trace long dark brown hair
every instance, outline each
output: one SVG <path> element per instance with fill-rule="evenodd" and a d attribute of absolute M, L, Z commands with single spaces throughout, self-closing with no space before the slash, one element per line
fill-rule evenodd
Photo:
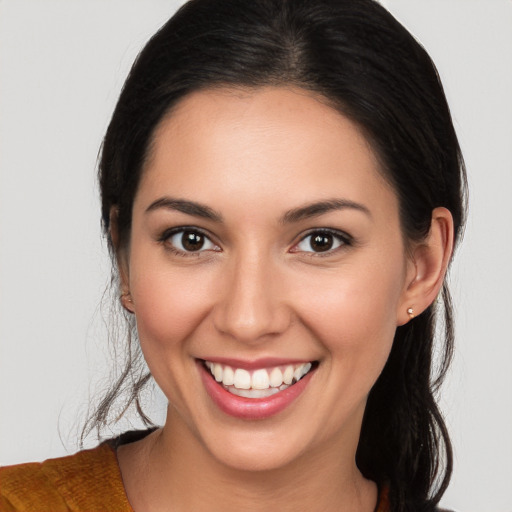
<path fill-rule="evenodd" d="M 422 46 L 382 6 L 372 0 L 189 0 L 149 41 L 136 60 L 125 83 L 103 143 L 99 172 L 102 201 L 102 222 L 115 263 L 114 251 L 109 233 L 111 207 L 118 208 L 117 226 L 121 246 L 129 240 L 133 201 L 156 126 L 177 102 L 192 91 L 226 85 L 252 88 L 267 85 L 294 85 L 323 95 L 333 107 L 356 123 L 363 131 L 380 161 L 381 171 L 393 186 L 399 199 L 402 229 L 406 240 L 419 241 L 429 233 L 432 210 L 443 205 L 453 214 L 456 241 L 460 238 L 465 216 L 465 169 L 446 100 L 435 66 Z M 356 457 L 358 466 L 366 477 L 389 487 L 393 511 L 430 511 L 436 506 L 447 486 L 452 472 L 452 454 L 448 432 L 434 397 L 449 365 L 453 349 L 453 322 L 450 296 L 446 283 L 436 303 L 404 326 L 398 327 L 388 362 L 369 395 Z M 85 427 L 84 432 L 107 425 L 121 390 L 129 390 L 122 411 L 133 402 L 146 422 L 150 423 L 140 407 L 139 393 L 151 378 L 142 365 L 136 335 L 133 331 L 127 347 L 129 354 L 126 366 Z M 436 321 L 441 325 L 436 346 L 439 356 L 433 360 Z"/>

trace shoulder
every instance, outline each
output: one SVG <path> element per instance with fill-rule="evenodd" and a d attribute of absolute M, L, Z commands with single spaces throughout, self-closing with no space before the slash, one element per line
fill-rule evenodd
<path fill-rule="evenodd" d="M 115 453 L 111 446 L 105 443 L 96 448 L 82 451 L 70 456 L 53 459 L 40 463 L 32 463 L 0 468 L 0 512 L 27 510 L 37 510 L 41 512 L 79 511 L 102 510 L 107 511 L 128 512 L 132 510 L 126 497 Z"/>
<path fill-rule="evenodd" d="M 49 510 L 53 509 L 57 512 L 68 510 L 62 497 L 54 486 L 51 485 L 46 476 L 42 470 L 42 464 L 36 463 L 30 463 L 13 466 L 0 468 L 0 512 L 8 511 L 29 510 L 33 507 L 37 506 L 41 506 L 42 510 Z"/>

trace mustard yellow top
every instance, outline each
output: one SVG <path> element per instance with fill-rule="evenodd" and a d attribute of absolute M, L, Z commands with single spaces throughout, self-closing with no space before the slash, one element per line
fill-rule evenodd
<path fill-rule="evenodd" d="M 109 444 L 104 443 L 94 449 L 81 451 L 71 456 L 47 460 L 41 463 L 30 463 L 0 468 L 0 511 L 62 512 L 66 511 L 87 512 L 133 512 L 126 496 L 115 451 Z"/>
<path fill-rule="evenodd" d="M 112 444 L 104 443 L 96 448 L 82 451 L 70 456 L 48 460 L 41 463 L 28 463 L 0 468 L 0 512 L 22 511 L 35 512 L 134 512 L 127 499 L 118 464 L 115 449 Z M 379 502 L 375 512 L 391 512 L 386 490 L 380 493 Z"/>

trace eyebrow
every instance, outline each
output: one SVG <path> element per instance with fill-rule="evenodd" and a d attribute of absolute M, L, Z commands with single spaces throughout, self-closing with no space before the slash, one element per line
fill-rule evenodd
<path fill-rule="evenodd" d="M 294 223 L 310 218 L 322 215 L 329 212 L 346 209 L 351 209 L 362 212 L 371 218 L 371 211 L 365 206 L 356 202 L 344 199 L 330 199 L 311 203 L 288 211 L 281 217 L 281 223 L 285 224 Z M 155 201 L 146 209 L 146 213 L 160 209 L 167 209 L 181 212 L 190 215 L 220 223 L 224 221 L 222 215 L 206 205 L 194 201 L 164 197 Z"/>
<path fill-rule="evenodd" d="M 359 203 L 350 200 L 334 198 L 327 200 L 312 203 L 290 210 L 284 214 L 281 220 L 282 224 L 295 223 L 310 218 L 322 215 L 329 212 L 338 210 L 351 209 L 362 212 L 371 218 L 372 216 L 370 210 L 365 206 Z"/>
<path fill-rule="evenodd" d="M 155 201 L 146 209 L 146 213 L 162 208 L 181 212 L 190 215 L 210 220 L 216 222 L 222 222 L 222 215 L 211 208 L 198 202 L 167 197 L 163 197 Z"/>

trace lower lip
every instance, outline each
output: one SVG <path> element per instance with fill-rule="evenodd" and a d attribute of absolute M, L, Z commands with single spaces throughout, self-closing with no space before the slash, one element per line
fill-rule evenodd
<path fill-rule="evenodd" d="M 254 420 L 265 419 L 275 415 L 282 411 L 290 405 L 302 394 L 309 382 L 314 371 L 311 371 L 296 383 L 283 390 L 268 397 L 252 399 L 235 395 L 226 390 L 223 386 L 215 381 L 210 373 L 205 367 L 203 363 L 198 361 L 201 377 L 208 394 L 212 400 L 224 413 L 237 418 L 248 420 Z"/>

